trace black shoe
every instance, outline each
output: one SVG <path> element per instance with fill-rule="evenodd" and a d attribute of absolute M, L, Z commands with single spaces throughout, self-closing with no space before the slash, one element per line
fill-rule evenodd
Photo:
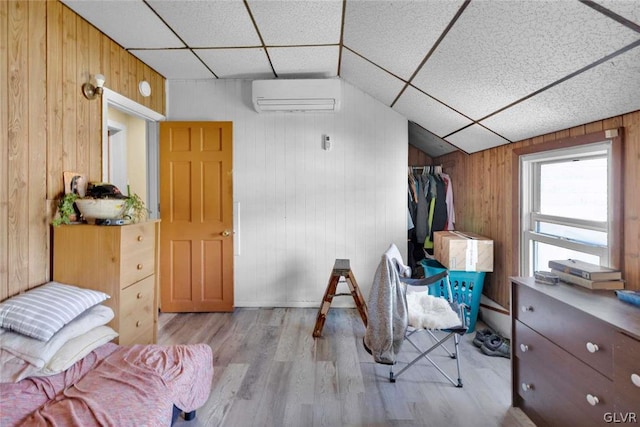
<path fill-rule="evenodd" d="M 482 329 L 484 330 L 477 331 L 475 336 L 473 340 L 473 344 L 478 347 L 480 348 L 485 340 L 492 335 L 493 335 L 493 332 L 489 329 Z"/>
<path fill-rule="evenodd" d="M 482 352 L 487 355 L 492 356 L 497 356 L 501 357 L 510 358 L 510 341 L 506 338 L 501 337 L 498 335 L 493 335 L 485 339 L 481 347 Z"/>

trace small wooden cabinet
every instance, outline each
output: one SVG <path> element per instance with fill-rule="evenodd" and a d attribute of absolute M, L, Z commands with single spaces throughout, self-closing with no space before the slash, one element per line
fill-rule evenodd
<path fill-rule="evenodd" d="M 141 223 L 121 226 L 72 225 L 53 227 L 53 280 L 86 288 L 96 289 L 106 293 L 112 297 L 104 303 L 114 310 L 115 316 L 110 326 L 119 333 L 118 343 L 123 345 L 156 343 L 157 337 L 157 322 L 158 310 L 157 291 L 158 287 L 159 221 L 150 221 Z"/>
<path fill-rule="evenodd" d="M 512 394 L 513 406 L 520 407 L 538 426 L 564 426 L 571 425 L 590 426 L 609 425 L 615 417 L 640 417 L 640 310 L 617 299 L 612 291 L 592 291 L 563 284 L 553 286 L 536 284 L 533 278 L 512 278 Z"/>

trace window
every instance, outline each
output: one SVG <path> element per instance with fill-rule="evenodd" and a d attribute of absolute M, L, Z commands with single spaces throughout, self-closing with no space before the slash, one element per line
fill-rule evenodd
<path fill-rule="evenodd" d="M 528 154 L 520 156 L 521 209 L 520 234 L 521 272 L 529 277 L 535 271 L 549 271 L 548 262 L 554 259 L 577 259 L 610 267 L 616 258 L 617 230 L 614 223 L 617 217 L 614 213 L 615 192 L 613 145 L 611 140 L 566 148 Z"/>

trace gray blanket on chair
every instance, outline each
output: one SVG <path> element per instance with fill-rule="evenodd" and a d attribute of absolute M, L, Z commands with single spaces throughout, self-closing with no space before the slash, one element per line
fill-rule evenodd
<path fill-rule="evenodd" d="M 396 261 L 386 252 L 382 257 L 374 277 L 367 304 L 368 310 L 368 322 L 364 338 L 365 348 L 370 352 L 377 363 L 386 364 L 394 364 L 404 339 L 408 323 L 408 315 L 405 294 L 405 285 L 401 282 Z"/>

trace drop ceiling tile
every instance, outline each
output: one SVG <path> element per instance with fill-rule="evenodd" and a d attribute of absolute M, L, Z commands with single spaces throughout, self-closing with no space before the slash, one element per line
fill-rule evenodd
<path fill-rule="evenodd" d="M 625 18 L 639 25 L 640 25 L 640 2 L 637 0 L 597 0 L 594 2 Z"/>
<path fill-rule="evenodd" d="M 350 83 L 381 102 L 387 106 L 391 105 L 406 83 L 348 50 L 343 48 L 342 53 L 340 76 Z"/>
<path fill-rule="evenodd" d="M 177 48 L 185 46 L 157 16 L 146 4 L 139 0 L 114 3 L 114 0 L 100 1 L 93 1 L 63 0 L 63 3 L 116 42 L 125 48 Z"/>
<path fill-rule="evenodd" d="M 337 76 L 339 50 L 339 46 L 312 46 L 308 47 L 267 48 L 274 68 L 279 77 L 298 78 L 324 78 Z"/>
<path fill-rule="evenodd" d="M 472 153 L 498 146 L 508 144 L 510 141 L 492 132 L 477 124 L 468 127 L 447 137 L 446 140 L 460 149 L 468 153 Z"/>
<path fill-rule="evenodd" d="M 402 94 L 394 106 L 393 109 L 404 115 L 408 119 L 418 124 L 438 136 L 442 137 L 471 123 L 471 121 L 455 111 L 436 101 L 410 86 Z"/>
<path fill-rule="evenodd" d="M 239 49 L 195 49 L 194 51 L 219 78 L 234 78 L 238 79 L 257 78 L 273 78 L 274 75 L 263 48 L 243 48 Z"/>
<path fill-rule="evenodd" d="M 343 0 L 307 0 L 305 1 L 249 1 L 248 4 L 264 41 L 267 46 L 284 45 L 331 44 L 338 44 L 340 41 Z"/>
<path fill-rule="evenodd" d="M 497 114 L 480 123 L 511 140 L 516 141 L 630 112 L 640 110 L 640 46 L 566 81 Z"/>
<path fill-rule="evenodd" d="M 176 49 L 174 50 L 131 50 L 130 52 L 166 78 L 167 79 L 209 79 L 215 77 L 189 49 Z"/>
<path fill-rule="evenodd" d="M 344 36 L 344 45 L 394 74 L 405 80 L 409 79 L 454 16 L 463 2 L 455 1 L 427 0 L 423 1 L 346 1 Z"/>
<path fill-rule="evenodd" d="M 439 47 L 417 75 L 412 84 L 466 115 L 477 120 L 589 64 L 639 39 L 639 34 L 579 2 L 548 0 L 544 1 L 487 1 L 471 2 Z"/>
<path fill-rule="evenodd" d="M 258 35 L 242 0 L 210 1 L 182 1 L 148 0 L 150 5 L 173 29 L 189 46 L 194 48 L 217 47 L 259 46 L 261 45 Z"/>

